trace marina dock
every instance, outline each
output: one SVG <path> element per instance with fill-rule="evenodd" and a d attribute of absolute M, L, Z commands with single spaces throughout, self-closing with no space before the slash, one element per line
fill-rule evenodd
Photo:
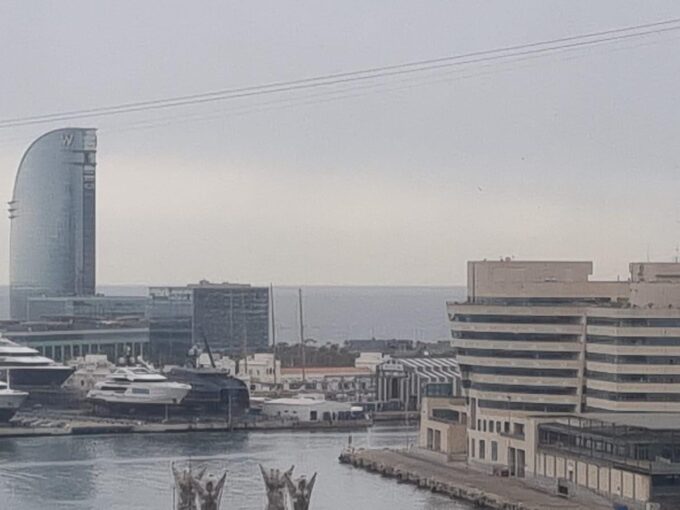
<path fill-rule="evenodd" d="M 611 503 L 597 495 L 584 493 L 568 499 L 538 489 L 516 478 L 499 478 L 472 469 L 462 462 L 439 463 L 420 457 L 412 451 L 384 449 L 380 450 L 354 449 L 348 448 L 342 452 L 339 459 L 342 463 L 393 479 L 399 483 L 408 483 L 430 491 L 470 502 L 482 508 L 505 510 L 611 510 Z"/>
<path fill-rule="evenodd" d="M 75 435 L 150 433 L 217 432 L 246 431 L 303 430 L 321 430 L 325 431 L 342 430 L 350 431 L 364 429 L 372 425 L 371 420 L 341 420 L 330 422 L 302 422 L 269 420 L 263 421 L 235 421 L 231 423 L 225 420 L 187 421 L 150 421 L 82 416 L 73 416 L 54 414 L 48 414 L 41 416 L 21 416 L 17 425 L 0 427 L 0 438 L 21 437 L 41 437 Z"/>

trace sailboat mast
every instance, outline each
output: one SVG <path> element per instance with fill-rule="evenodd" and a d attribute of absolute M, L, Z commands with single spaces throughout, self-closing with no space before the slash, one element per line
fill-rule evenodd
<path fill-rule="evenodd" d="M 299 301 L 298 306 L 299 310 L 300 332 L 301 359 L 302 367 L 302 376 L 303 384 L 307 383 L 306 382 L 306 373 L 305 346 L 304 331 L 303 310 L 302 291 L 300 287 L 298 290 Z"/>
<path fill-rule="evenodd" d="M 274 284 L 270 283 L 270 303 L 271 325 L 272 342 L 273 362 L 273 374 L 274 386 L 276 389 L 277 381 L 277 365 L 276 363 L 277 359 L 276 336 L 275 313 L 274 308 L 274 304 L 273 285 Z"/>

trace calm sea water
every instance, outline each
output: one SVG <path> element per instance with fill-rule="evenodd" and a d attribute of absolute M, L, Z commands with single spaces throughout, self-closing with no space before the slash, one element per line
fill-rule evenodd
<path fill-rule="evenodd" d="M 224 466 L 228 471 L 227 487 L 222 506 L 223 510 L 262 510 L 265 506 L 265 495 L 257 464 L 282 468 L 295 464 L 297 474 L 319 473 L 312 501 L 312 510 L 360 509 L 383 510 L 416 510 L 469 509 L 466 505 L 339 464 L 337 457 L 348 438 L 347 432 L 287 432 L 128 435 L 87 437 L 12 439 L 0 440 L 0 508 L 30 510 L 94 509 L 119 510 L 169 510 L 172 506 L 172 481 L 170 466 L 172 461 L 210 457 L 213 468 Z M 411 428 L 380 426 L 365 432 L 353 433 L 353 443 L 358 446 L 384 447 L 404 445 L 415 440 L 417 431 Z"/>
<path fill-rule="evenodd" d="M 462 287 L 401 287 L 311 286 L 303 287 L 305 320 L 305 330 L 308 336 L 320 342 L 343 342 L 348 339 L 385 338 L 401 338 L 425 341 L 434 341 L 448 339 L 450 334 L 446 314 L 446 300 L 463 300 L 466 290 Z M 293 343 L 299 340 L 297 287 L 275 287 L 274 293 L 278 342 Z M 148 295 L 147 287 L 140 286 L 100 286 L 97 291 L 110 295 Z M 0 319 L 9 317 L 8 290 L 7 286 L 0 286 Z"/>

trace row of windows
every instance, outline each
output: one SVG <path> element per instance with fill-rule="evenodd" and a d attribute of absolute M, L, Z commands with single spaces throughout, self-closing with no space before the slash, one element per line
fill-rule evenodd
<path fill-rule="evenodd" d="M 618 364 L 637 364 L 660 365 L 669 365 L 680 364 L 680 356 L 661 356 L 626 355 L 620 355 L 586 352 L 586 358 L 588 361 Z"/>
<path fill-rule="evenodd" d="M 594 325 L 616 327 L 676 327 L 680 328 L 680 318 L 627 318 L 593 317 L 588 317 L 587 321 L 588 325 Z"/>
<path fill-rule="evenodd" d="M 558 434 L 552 431 L 548 430 L 539 429 L 539 444 L 544 445 L 552 445 L 569 446 L 588 450 L 596 452 L 601 452 L 622 457 L 626 456 L 628 452 L 628 445 L 621 445 L 617 446 L 610 442 L 598 439 L 568 434 Z"/>
<path fill-rule="evenodd" d="M 612 401 L 625 402 L 680 402 L 680 393 L 629 393 L 613 392 L 601 390 L 596 390 L 588 388 L 587 387 L 586 392 L 587 397 L 595 398 Z"/>
<path fill-rule="evenodd" d="M 449 383 L 428 383 L 425 388 L 425 396 L 432 397 L 449 397 L 453 396 L 453 384 Z"/>
<path fill-rule="evenodd" d="M 477 431 L 503 434 L 510 434 L 511 423 L 507 421 L 502 422 L 498 420 L 477 419 Z M 512 423 L 512 434 L 516 436 L 524 437 L 524 430 L 525 432 L 524 424 L 514 422 L 516 423 Z"/>
<path fill-rule="evenodd" d="M 578 342 L 581 335 L 569 335 L 557 333 L 522 333 L 500 332 L 488 332 L 451 330 L 451 338 L 458 339 L 492 341 L 496 340 L 505 341 L 547 342 Z"/>
<path fill-rule="evenodd" d="M 568 297 L 504 297 L 500 298 L 492 297 L 476 297 L 468 300 L 473 304 L 488 305 L 513 306 L 540 306 L 567 305 L 573 306 L 586 305 L 608 304 L 612 302 L 611 297 L 582 297 L 578 298 Z"/>
<path fill-rule="evenodd" d="M 459 412 L 449 409 L 444 409 L 436 408 L 432 409 L 431 416 L 432 418 L 448 422 L 457 423 L 459 422 Z"/>
<path fill-rule="evenodd" d="M 575 411 L 575 404 L 557 404 L 543 403 L 517 402 L 510 400 L 494 401 L 496 400 L 479 400 L 478 404 L 480 408 L 523 411 L 557 413 L 570 413 Z"/>
<path fill-rule="evenodd" d="M 581 324 L 581 316 L 557 316 L 549 315 L 545 316 L 531 315 L 485 315 L 479 314 L 469 315 L 457 314 L 453 315 L 449 314 L 450 321 L 468 323 L 496 323 L 519 324 Z"/>
<path fill-rule="evenodd" d="M 510 422 L 506 421 L 502 422 L 499 420 L 493 421 L 495 420 L 477 419 L 477 426 L 476 430 L 486 432 L 488 431 L 493 433 L 494 431 L 498 433 L 509 433 L 510 427 Z"/>
<path fill-rule="evenodd" d="M 540 351 L 507 350 L 495 349 L 477 349 L 457 348 L 456 351 L 459 356 L 475 356 L 479 357 L 523 359 L 550 360 L 577 360 L 579 357 L 579 352 L 562 352 Z"/>
<path fill-rule="evenodd" d="M 470 443 L 470 457 L 473 458 L 477 457 L 481 460 L 485 460 L 486 456 L 486 440 L 479 440 L 479 448 L 477 452 L 475 445 L 476 443 L 474 438 L 471 438 Z M 491 455 L 490 460 L 494 462 L 498 460 L 498 443 L 495 441 L 490 441 L 491 445 Z"/>
<path fill-rule="evenodd" d="M 614 336 L 588 335 L 587 340 L 588 343 L 599 344 L 620 345 L 624 346 L 635 345 L 662 346 L 680 346 L 680 337 L 626 337 Z"/>
<path fill-rule="evenodd" d="M 676 384 L 680 383 L 680 374 L 675 375 L 663 374 L 638 374 L 616 373 L 610 373 L 587 370 L 586 373 L 586 377 L 591 379 L 605 381 L 621 383 L 646 383 L 669 384 Z"/>
<path fill-rule="evenodd" d="M 573 387 L 550 386 L 540 385 L 542 386 L 524 385 L 502 384 L 482 383 L 472 381 L 470 388 L 475 390 L 508 393 L 538 394 L 561 395 L 576 395 L 577 388 Z"/>
<path fill-rule="evenodd" d="M 449 314 L 449 318 L 452 322 L 483 323 L 548 324 L 580 324 L 582 320 L 582 316 L 552 316 L 530 315 L 505 315 L 483 314 Z M 673 327 L 680 328 L 680 318 L 630 318 L 608 317 L 587 317 L 587 324 L 595 326 L 622 327 Z M 536 303 L 528 303 L 521 306 L 529 306 Z M 507 303 L 507 305 L 512 305 L 517 303 Z"/>
<path fill-rule="evenodd" d="M 470 374 L 496 375 L 519 376 L 548 377 L 555 377 L 574 378 L 578 377 L 578 371 L 570 369 L 560 369 L 542 368 L 536 369 L 532 368 L 510 367 L 496 367 L 474 366 L 463 366 L 462 369 Z"/>
<path fill-rule="evenodd" d="M 680 444 L 671 436 L 668 441 L 659 441 L 654 444 L 648 444 L 649 440 L 643 437 L 639 437 L 640 443 L 632 442 L 627 440 L 616 442 L 607 437 L 583 435 L 579 432 L 566 433 L 548 429 L 539 426 L 539 444 L 548 446 L 555 445 L 561 448 L 566 447 L 582 449 L 588 456 L 601 456 L 605 454 L 625 459 L 644 460 L 651 460 L 662 458 L 674 463 L 680 461 Z"/>

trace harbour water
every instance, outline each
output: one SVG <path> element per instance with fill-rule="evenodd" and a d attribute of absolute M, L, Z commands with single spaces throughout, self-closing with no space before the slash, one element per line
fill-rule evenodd
<path fill-rule="evenodd" d="M 307 432 L 279 431 L 267 432 L 152 434 L 16 439 L 0 439 L 0 509 L 25 510 L 105 509 L 110 510 L 169 510 L 172 506 L 171 462 L 210 457 L 211 465 L 224 465 L 228 471 L 227 486 L 222 505 L 223 510 L 262 510 L 265 506 L 264 490 L 257 464 L 283 468 L 295 464 L 297 474 L 319 473 L 312 500 L 313 510 L 367 509 L 376 510 L 469 510 L 468 505 L 404 485 L 339 464 L 337 457 L 348 439 L 348 432 Z M 354 446 L 387 447 L 402 447 L 416 440 L 417 429 L 391 426 L 376 426 L 369 430 L 352 433 Z"/>

